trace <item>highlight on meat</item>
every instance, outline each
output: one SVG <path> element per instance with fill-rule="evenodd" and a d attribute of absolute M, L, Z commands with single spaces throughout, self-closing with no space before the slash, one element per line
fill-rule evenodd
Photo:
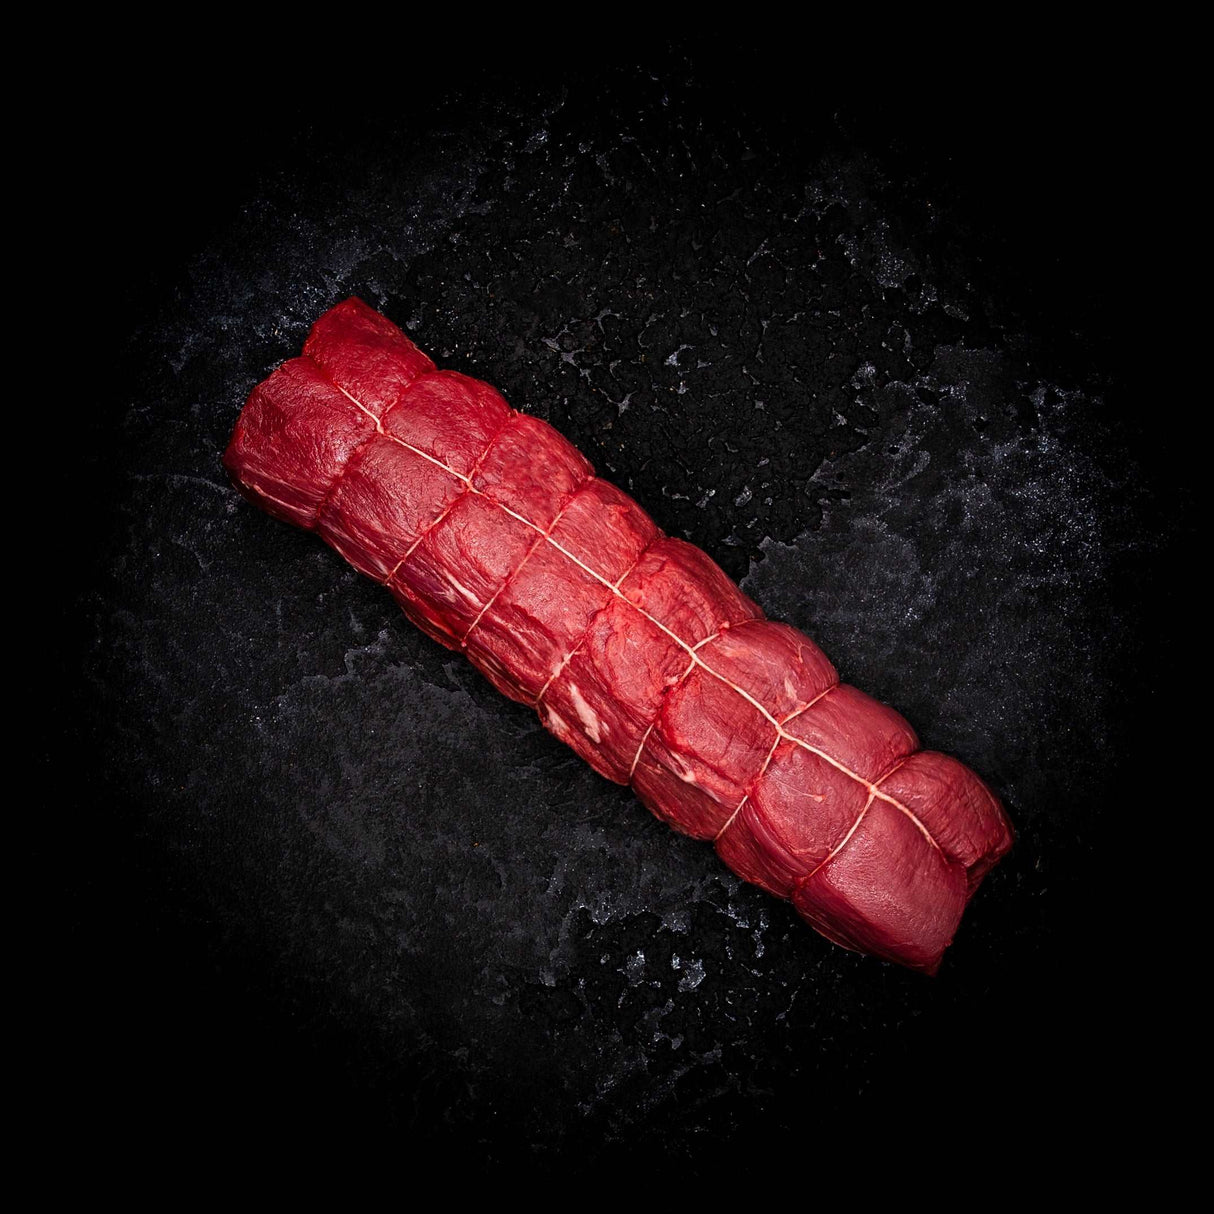
<path fill-rule="evenodd" d="M 503 693 L 536 709 L 544 726 L 610 780 L 631 785 L 644 805 L 676 830 L 713 843 L 724 863 L 744 879 L 788 900 L 819 933 L 841 945 L 935 974 L 977 884 L 1012 844 L 1012 831 L 998 800 L 975 774 L 952 757 L 921 749 L 912 727 L 895 711 L 840 681 L 830 661 L 805 634 L 769 619 L 703 551 L 663 533 L 630 497 L 597 476 L 583 455 L 543 420 L 513 410 L 489 384 L 436 367 L 393 323 L 353 297 L 318 319 L 299 358 L 291 359 L 253 389 L 223 459 L 241 492 L 272 515 L 316 532 L 361 572 L 386 585 L 414 624 L 443 645 L 463 653 Z"/>

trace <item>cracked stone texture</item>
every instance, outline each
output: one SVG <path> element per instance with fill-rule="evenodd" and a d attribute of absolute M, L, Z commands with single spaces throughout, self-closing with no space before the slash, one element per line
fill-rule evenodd
<path fill-rule="evenodd" d="M 420 1152 L 460 1151 L 466 1163 L 595 1169 L 623 1157 L 709 1170 L 717 1152 L 792 1144 L 842 1112 L 930 1116 L 954 1101 L 1004 1103 L 1029 1091 L 1058 1049 L 1082 1057 L 1083 931 L 1097 839 L 1123 794 L 1128 688 L 1143 676 L 1136 581 L 1167 539 L 1093 304 L 1037 295 L 963 179 L 871 121 L 824 107 L 801 124 L 721 100 L 715 67 L 674 52 L 646 63 L 492 89 L 475 79 L 347 128 L 284 117 L 248 146 L 219 202 L 132 277 L 122 391 L 97 403 L 81 467 L 104 489 L 104 527 L 73 606 L 84 652 L 73 723 L 89 761 L 87 800 L 111 811 L 85 828 L 110 867 L 82 866 L 73 931 L 113 1006 L 109 1029 L 85 1041 L 100 1076 L 121 1069 L 153 1108 L 202 1123 L 209 1107 L 251 1132 L 398 1133 Z M 401 617 L 390 598 L 317 541 L 248 507 L 225 482 L 218 458 L 250 386 L 299 349 L 312 319 L 350 293 L 387 312 L 441 365 L 477 375 L 563 432 L 672 533 L 705 547 L 769 613 L 812 634 L 850 681 L 902 710 L 928 746 L 958 755 L 1005 797 L 1019 843 L 974 901 L 939 979 L 931 981 L 826 944 L 786 905 L 735 879 L 705 846 L 674 835 Z"/>

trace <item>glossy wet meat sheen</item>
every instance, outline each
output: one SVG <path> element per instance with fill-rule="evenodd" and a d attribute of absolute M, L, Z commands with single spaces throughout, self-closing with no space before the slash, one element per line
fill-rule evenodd
<path fill-rule="evenodd" d="M 463 652 L 504 694 L 535 707 L 544 726 L 610 779 L 631 785 L 645 805 L 675 829 L 712 843 L 737 874 L 792 902 L 814 929 L 845 946 L 934 974 L 979 880 L 1011 845 L 1011 829 L 997 800 L 974 773 L 949 756 L 920 750 L 916 734 L 900 715 L 846 684 L 811 639 L 787 625 L 771 622 L 700 549 L 662 533 L 634 501 L 594 475 L 588 460 L 546 423 L 511 409 L 492 387 L 461 375 L 440 371 L 390 321 L 352 298 L 317 320 L 303 352 L 254 388 L 236 426 L 224 463 L 243 492 L 273 515 L 317 532 L 359 570 L 387 586 L 412 621 L 442 644 Z"/>

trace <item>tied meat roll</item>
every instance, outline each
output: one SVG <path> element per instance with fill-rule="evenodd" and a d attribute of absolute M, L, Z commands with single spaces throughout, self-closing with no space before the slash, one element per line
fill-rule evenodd
<path fill-rule="evenodd" d="M 791 902 L 817 931 L 838 944 L 934 974 L 982 877 L 1012 844 L 1011 828 L 997 799 L 973 772 L 947 755 L 921 750 L 913 730 L 899 714 L 839 680 L 831 662 L 806 635 L 765 615 L 702 550 L 662 533 L 631 497 L 596 476 L 589 462 L 549 424 L 514 409 L 488 384 L 436 367 L 395 325 L 357 299 L 346 300 L 316 321 L 300 357 L 287 362 L 252 390 L 223 460 L 242 493 L 271 514 L 317 533 L 357 569 L 387 586 L 411 620 L 436 641 L 465 655 L 503 693 L 536 709 L 544 726 L 610 780 L 629 784 L 650 810 L 680 832 L 708 841 L 736 874 Z"/>

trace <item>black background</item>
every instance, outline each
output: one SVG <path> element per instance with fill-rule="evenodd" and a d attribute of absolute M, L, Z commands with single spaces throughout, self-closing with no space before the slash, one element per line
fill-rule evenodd
<path fill-rule="evenodd" d="M 78 563 L 47 570 L 48 616 L 65 644 L 39 758 L 58 810 L 46 852 L 64 921 L 39 959 L 48 1055 L 45 1116 L 107 1123 L 145 1144 L 302 1141 L 393 1150 L 477 1170 L 591 1172 L 624 1161 L 691 1174 L 764 1170 L 770 1157 L 861 1125 L 1046 1144 L 1110 1108 L 1136 1057 L 1113 1045 L 1132 996 L 1117 976 L 1138 951 L 1136 903 L 1106 845 L 1140 813 L 1174 662 L 1174 630 L 1151 634 L 1146 612 L 1174 607 L 1167 584 L 1192 490 L 1184 429 L 1162 424 L 1136 384 L 1136 203 L 1151 140 L 1124 85 L 1039 71 L 1030 90 L 948 75 L 882 96 L 842 79 L 807 84 L 797 55 L 709 43 L 595 57 L 499 56 L 479 45 L 459 63 L 412 64 L 398 87 L 228 90 L 194 77 L 110 88 L 76 160 L 101 197 L 77 254 L 88 269 L 96 391 L 70 428 L 70 494 L 90 539 Z M 849 680 L 903 709 L 928 745 L 961 755 L 1005 795 L 1020 842 L 974 903 L 939 979 L 929 981 L 825 945 L 788 908 L 731 879 L 708 849 L 674 837 L 401 619 L 391 601 L 316 543 L 243 506 L 224 485 L 217 459 L 248 388 L 300 345 L 312 318 L 351 292 L 384 310 L 442 364 L 478 375 L 559 427 L 666 528 L 705 547 L 769 612 L 814 634 Z"/>

